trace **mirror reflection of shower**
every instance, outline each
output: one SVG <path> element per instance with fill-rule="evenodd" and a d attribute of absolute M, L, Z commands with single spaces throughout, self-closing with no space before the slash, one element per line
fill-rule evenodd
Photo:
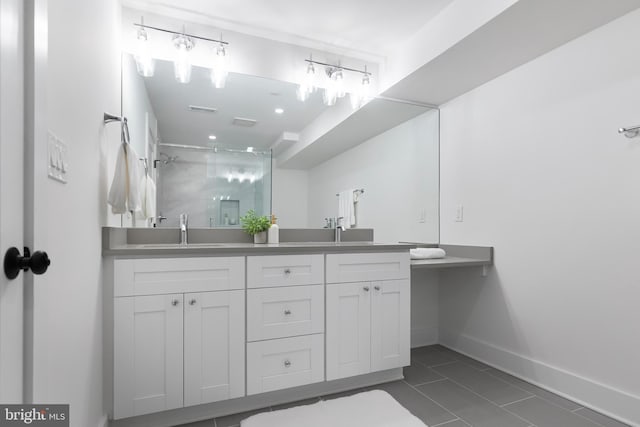
<path fill-rule="evenodd" d="M 157 226 L 162 227 L 176 227 L 180 213 L 188 213 L 191 227 L 206 227 L 237 228 L 242 227 L 239 218 L 252 208 L 260 215 L 269 215 L 271 211 L 271 150 L 263 151 L 249 147 L 244 149 L 169 143 L 158 143 L 159 152 L 156 169 L 157 177 L 157 211 L 159 215 L 168 218 Z"/>

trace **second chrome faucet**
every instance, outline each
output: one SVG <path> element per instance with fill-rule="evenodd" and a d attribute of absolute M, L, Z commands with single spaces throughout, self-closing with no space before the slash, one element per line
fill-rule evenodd
<path fill-rule="evenodd" d="M 180 227 L 180 244 L 184 245 L 188 244 L 188 214 L 184 213 L 183 213 L 179 215 Z"/>

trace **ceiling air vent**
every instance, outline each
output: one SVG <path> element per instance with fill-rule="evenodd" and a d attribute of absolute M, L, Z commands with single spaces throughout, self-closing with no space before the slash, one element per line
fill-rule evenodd
<path fill-rule="evenodd" d="M 197 112 L 212 113 L 216 113 L 218 109 L 211 107 L 193 105 L 189 105 L 188 108 L 191 111 Z"/>
<path fill-rule="evenodd" d="M 235 117 L 232 122 L 233 125 L 247 127 L 252 127 L 256 125 L 257 121 L 252 119 L 237 117 Z"/>

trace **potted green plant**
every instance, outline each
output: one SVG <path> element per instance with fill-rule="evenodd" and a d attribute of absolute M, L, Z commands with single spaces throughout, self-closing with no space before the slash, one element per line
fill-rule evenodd
<path fill-rule="evenodd" d="M 243 216 L 240 219 L 244 231 L 254 236 L 254 243 L 258 243 L 262 244 L 267 242 L 267 230 L 271 227 L 271 222 L 268 216 L 258 216 L 252 208 Z"/>

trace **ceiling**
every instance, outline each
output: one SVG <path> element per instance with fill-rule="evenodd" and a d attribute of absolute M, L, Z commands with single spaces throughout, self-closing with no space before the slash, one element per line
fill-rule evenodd
<path fill-rule="evenodd" d="M 225 89 L 216 89 L 211 83 L 208 69 L 193 67 L 191 83 L 187 84 L 177 83 L 174 77 L 173 62 L 157 60 L 154 77 L 144 79 L 144 83 L 157 120 L 161 142 L 167 143 L 206 146 L 213 144 L 208 135 L 216 134 L 215 144 L 223 147 L 267 149 L 285 132 L 299 132 L 303 129 L 326 108 L 319 93 L 304 102 L 297 101 L 295 84 L 230 72 Z M 232 124 L 234 117 L 248 118 L 258 122 L 252 127 L 243 127 Z M 195 112 L 188 109 L 189 105 L 217 108 L 215 113 L 205 112 Z M 275 108 L 282 108 L 285 113 L 275 114 Z M 132 66 L 134 61 L 126 61 Z"/>
<path fill-rule="evenodd" d="M 304 45 L 307 40 L 327 46 L 375 54 L 383 56 L 397 44 L 408 39 L 454 0 L 325 0 L 321 2 L 308 0 L 212 0 L 124 0 L 124 4 L 129 7 L 172 16 L 188 14 L 207 18 L 210 24 L 223 29 Z"/>

